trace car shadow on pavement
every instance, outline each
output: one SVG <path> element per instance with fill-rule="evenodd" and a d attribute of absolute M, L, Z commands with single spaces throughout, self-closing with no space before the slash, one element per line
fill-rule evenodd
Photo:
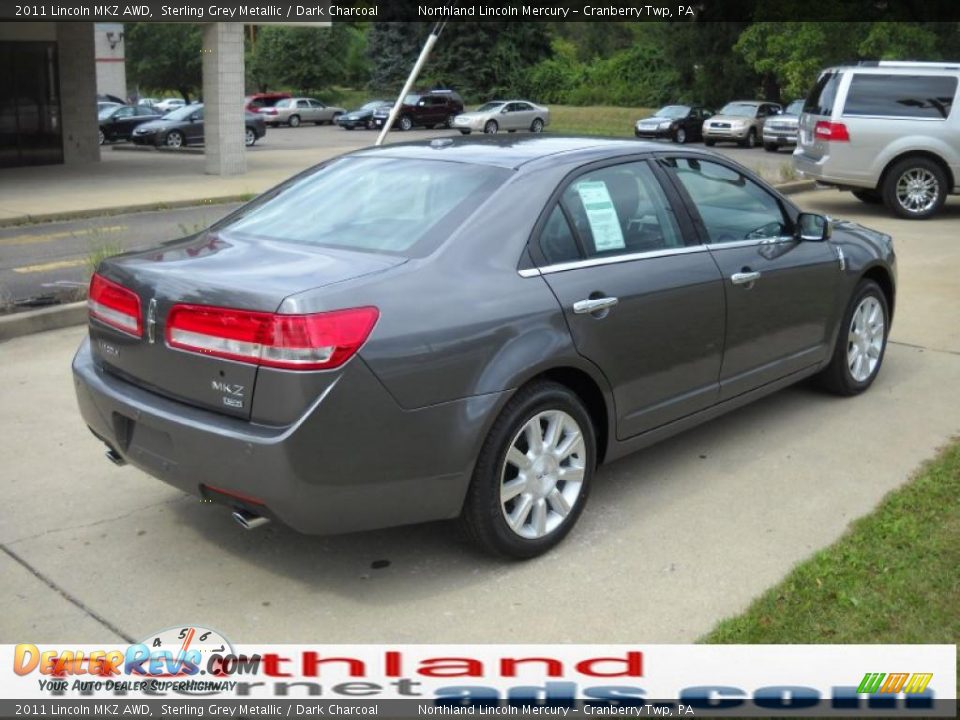
<path fill-rule="evenodd" d="M 342 595 L 371 606 L 388 606 L 451 589 L 486 583 L 492 578 L 536 564 L 563 566 L 570 561 L 586 562 L 592 553 L 604 552 L 603 543 L 621 541 L 615 536 L 624 525 L 644 520 L 644 515 L 678 511 L 676 506 L 711 480 L 713 471 L 723 474 L 742 471 L 738 445 L 742 438 L 762 439 L 766 434 L 784 436 L 771 428 L 815 423 L 826 407 L 842 401 L 803 383 L 613 463 L 603 466 L 595 477 L 593 492 L 576 528 L 564 543 L 543 557 L 525 562 L 503 561 L 478 553 L 461 537 L 455 522 L 449 521 L 337 536 L 307 536 L 275 523 L 250 531 L 242 530 L 231 518 L 227 508 L 185 500 L 171 504 L 175 524 L 193 530 L 200 544 L 208 545 L 212 553 L 227 553 L 243 564 L 257 567 L 253 577 L 279 576 L 314 590 Z M 258 583 L 257 595 L 267 600 L 285 584 Z"/>

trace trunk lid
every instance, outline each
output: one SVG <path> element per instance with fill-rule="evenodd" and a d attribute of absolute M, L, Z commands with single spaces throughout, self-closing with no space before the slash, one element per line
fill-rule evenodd
<path fill-rule="evenodd" d="M 151 250 L 122 255 L 103 261 L 97 273 L 139 296 L 143 331 L 138 339 L 98 321 L 90 321 L 92 350 L 107 370 L 134 384 L 170 398 L 237 417 L 249 418 L 258 369 L 257 365 L 169 348 L 166 342 L 166 320 L 174 304 L 192 304 L 273 313 L 289 295 L 380 272 L 405 262 L 405 258 L 341 249 L 324 248 L 270 240 L 245 240 L 209 232 L 170 243 Z"/>

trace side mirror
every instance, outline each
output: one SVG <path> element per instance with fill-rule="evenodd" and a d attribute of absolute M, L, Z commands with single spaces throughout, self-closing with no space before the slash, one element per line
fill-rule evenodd
<path fill-rule="evenodd" d="M 826 241 L 831 237 L 832 231 L 832 224 L 829 218 L 825 216 L 813 213 L 804 213 L 798 215 L 796 223 L 796 235 L 800 240 L 807 241 Z"/>

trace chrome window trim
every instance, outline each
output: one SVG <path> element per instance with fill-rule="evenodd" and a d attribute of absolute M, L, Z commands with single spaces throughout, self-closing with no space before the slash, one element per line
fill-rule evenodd
<path fill-rule="evenodd" d="M 531 277 L 585 268 L 636 261 L 641 260 L 704 252 L 708 250 L 706 245 L 687 246 L 679 248 L 671 248 L 599 258 L 592 258 L 548 265 L 541 268 L 532 268 L 517 270 L 521 277 Z"/>
<path fill-rule="evenodd" d="M 767 245 L 778 244 L 788 242 L 799 242 L 798 238 L 791 236 L 779 236 L 770 238 L 758 238 L 741 240 L 729 242 L 711 242 L 706 245 L 711 249 L 718 248 L 737 248 L 748 247 L 758 245 Z"/>

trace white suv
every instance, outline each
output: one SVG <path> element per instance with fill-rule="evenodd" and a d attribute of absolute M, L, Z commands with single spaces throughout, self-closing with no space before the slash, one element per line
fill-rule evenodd
<path fill-rule="evenodd" d="M 793 156 L 794 166 L 801 175 L 849 191 L 866 203 L 883 203 L 900 218 L 923 219 L 934 215 L 944 204 L 947 194 L 960 192 L 960 110 L 952 111 L 960 79 L 960 63 L 890 62 L 886 61 L 826 69 L 820 76 L 805 103 L 800 120 L 798 144 Z"/>

